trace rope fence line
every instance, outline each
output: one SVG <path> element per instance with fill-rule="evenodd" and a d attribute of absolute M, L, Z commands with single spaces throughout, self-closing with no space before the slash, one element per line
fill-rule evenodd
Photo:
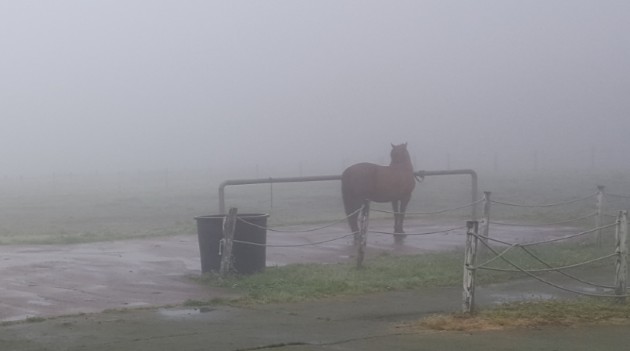
<path fill-rule="evenodd" d="M 491 237 L 479 234 L 477 236 L 485 241 L 490 241 L 498 243 L 503 245 L 510 246 L 526 247 L 555 242 L 566 240 L 586 235 L 595 232 L 599 230 L 605 229 L 613 227 L 617 225 L 617 222 L 602 226 L 585 231 L 574 234 L 564 236 L 550 239 L 527 243 L 515 243 L 509 242 Z"/>
<path fill-rule="evenodd" d="M 359 213 L 364 207 L 360 207 L 360 208 L 343 218 L 322 226 L 301 230 L 287 230 L 275 229 L 278 227 L 273 227 L 263 226 L 250 222 L 242 218 L 237 218 L 237 220 L 244 223 L 249 225 L 260 229 L 264 229 L 268 231 L 282 233 L 305 233 L 317 231 L 331 227 L 336 225 L 345 221 L 350 217 L 354 215 Z"/>
<path fill-rule="evenodd" d="M 561 270 L 557 272 L 569 278 L 574 280 L 591 286 L 610 289 L 614 289 L 615 287 L 614 286 L 606 285 L 599 284 L 590 282 L 577 277 Z M 527 248 L 526 247 L 522 247 L 520 248 L 530 256 L 536 260 L 549 268 L 553 267 L 548 263 L 544 261 L 539 257 L 533 253 Z"/>
<path fill-rule="evenodd" d="M 629 199 L 630 199 L 630 195 L 626 195 L 610 193 L 606 193 L 606 196 L 610 196 L 618 198 Z"/>
<path fill-rule="evenodd" d="M 331 239 L 308 243 L 300 244 L 286 244 L 282 245 L 278 244 L 264 244 L 238 240 L 233 240 L 234 243 L 263 247 L 289 248 L 296 247 L 314 246 L 345 239 L 349 237 L 353 237 L 356 233 L 352 232 L 354 233 L 346 234 L 342 236 Z"/>
<path fill-rule="evenodd" d="M 593 213 L 580 217 L 561 221 L 555 222 L 546 223 L 528 224 L 515 223 L 503 222 L 491 221 L 488 223 L 492 224 L 504 226 L 523 227 L 527 227 L 550 226 L 563 224 L 566 224 L 576 222 L 596 216 L 598 212 L 593 212 Z"/>
<path fill-rule="evenodd" d="M 455 231 L 464 229 L 467 227 L 463 226 L 452 228 L 450 229 L 437 231 L 418 233 L 399 233 L 382 231 L 378 231 L 368 230 L 369 233 L 388 235 L 402 235 L 400 234 L 407 236 L 422 236 L 431 235 L 444 234 Z"/>
<path fill-rule="evenodd" d="M 533 208 L 540 207 L 538 208 L 552 207 L 566 205 L 586 200 L 591 199 L 597 196 L 597 193 L 595 193 L 590 195 L 583 197 L 571 200 L 561 202 L 544 204 L 522 204 L 503 201 L 492 200 L 491 202 L 497 204 L 508 206 L 516 207 Z"/>
<path fill-rule="evenodd" d="M 237 217 L 237 221 L 241 222 L 256 228 L 279 233 L 306 233 L 313 232 L 332 227 L 348 220 L 348 218 L 361 212 L 363 208 L 363 206 L 345 217 L 324 225 L 307 229 L 296 230 L 288 229 L 277 229 L 280 227 L 285 227 L 284 225 L 280 225 L 272 227 L 266 226 L 262 226 L 258 224 L 250 222 L 243 218 Z M 405 212 L 404 215 L 428 215 L 439 214 L 452 211 L 456 211 L 462 209 L 469 208 L 485 201 L 482 199 L 477 201 L 463 205 L 451 208 L 443 209 L 431 212 Z M 454 231 L 456 230 L 465 228 L 464 225 L 456 228 L 434 232 L 420 233 L 403 233 L 406 235 L 424 235 L 437 234 Z M 376 209 L 369 209 L 373 212 L 377 212 L 391 214 L 403 214 L 403 212 L 398 212 Z M 400 234 L 402 233 L 385 232 L 371 231 L 369 232 L 380 234 Z"/>
<path fill-rule="evenodd" d="M 284 230 L 273 227 L 263 226 L 253 223 L 242 218 L 236 218 L 239 221 L 257 228 L 280 233 L 305 233 L 314 232 L 334 226 L 346 220 L 350 217 L 361 212 L 364 206 L 343 218 L 322 226 L 300 230 Z M 515 246 L 531 246 L 559 241 L 581 236 L 603 229 L 609 228 L 615 225 L 615 222 L 610 224 L 602 226 L 572 235 L 530 243 L 522 244 L 516 244 L 507 242 L 481 235 L 479 237 L 485 240 L 493 241 L 504 245 Z M 567 220 L 550 223 L 532 224 L 522 224 L 503 222 L 489 221 L 490 224 L 509 226 L 527 227 L 538 226 L 545 226 L 572 223 L 595 216 L 598 213 L 592 213 L 585 216 Z M 592 198 L 596 194 L 580 198 L 562 202 L 538 205 L 526 205 L 492 200 L 491 202 L 510 206 L 529 207 L 549 207 L 569 204 Z M 480 200 L 461 206 L 429 212 L 424 212 L 406 213 L 410 215 L 425 215 L 438 214 L 462 209 L 470 207 L 485 201 L 485 198 Z M 312 243 L 293 245 L 265 245 L 257 243 L 240 241 L 233 241 L 245 244 L 272 247 L 287 247 L 316 245 L 342 239 L 357 233 L 351 233 L 335 239 Z M 404 235 L 411 236 L 421 236 L 443 234 L 462 229 L 466 227 L 458 227 L 449 229 L 437 231 L 418 233 L 404 233 Z M 402 234 L 392 232 L 382 231 L 369 231 L 370 233 L 388 235 Z M 397 214 L 401 212 L 396 212 L 384 210 L 372 209 L 372 211 L 393 214 Z"/>
<path fill-rule="evenodd" d="M 505 201 L 490 200 L 490 192 L 484 198 L 465 205 L 428 212 L 406 212 L 405 215 L 435 215 L 472 207 L 484 202 L 487 209 L 481 222 L 483 229 L 483 234 L 477 233 L 479 222 L 475 222 L 475 232 L 474 236 L 475 246 L 473 258 L 476 254 L 478 240 L 493 256 L 480 265 L 469 263 L 469 248 L 466 249 L 465 272 L 475 272 L 479 270 L 506 272 L 520 272 L 542 283 L 560 290 L 584 296 L 615 298 L 619 299 L 630 296 L 625 285 L 625 277 L 623 282 L 619 284 L 619 278 L 615 281 L 616 286 L 592 283 L 564 271 L 593 264 L 617 257 L 617 271 L 627 271 L 627 268 L 619 269 L 621 260 L 625 262 L 625 251 L 619 249 L 614 252 L 580 262 L 554 267 L 527 248 L 534 246 L 558 242 L 580 237 L 597 232 L 600 236 L 602 230 L 617 227 L 618 236 L 621 217 L 613 216 L 604 212 L 604 196 L 603 187 L 599 186 L 599 192 L 590 195 L 560 202 L 537 204 L 527 204 Z M 359 209 L 343 218 L 327 224 L 309 229 L 295 230 L 280 229 L 258 225 L 241 218 L 237 219 L 253 227 L 281 233 L 309 233 L 332 227 L 346 220 L 350 217 L 360 215 L 359 222 L 359 231 L 324 240 L 298 244 L 264 244 L 233 239 L 233 243 L 258 246 L 287 248 L 319 245 L 353 237 L 361 258 L 358 265 L 360 268 L 367 233 L 387 235 L 422 236 L 445 234 L 463 229 L 465 227 L 458 227 L 442 230 L 414 233 L 400 233 L 367 229 L 367 220 L 370 210 L 368 201 Z M 582 216 L 549 223 L 514 223 L 490 220 L 489 211 L 491 204 L 525 208 L 548 208 L 573 204 L 597 197 L 597 211 Z M 490 224 L 509 227 L 536 227 L 560 225 L 582 221 L 596 216 L 595 228 L 569 235 L 526 243 L 514 243 L 490 237 L 489 231 Z M 554 283 L 538 274 L 555 272 L 580 283 L 608 290 L 615 290 L 615 293 L 592 293 Z M 520 264 L 509 259 L 507 254 L 517 249 L 522 250 L 529 256 L 539 263 L 537 268 L 525 268 Z M 489 265 L 499 260 L 506 263 L 513 268 L 502 268 Z M 404 212 L 371 209 L 375 212 L 397 215 Z M 618 217 L 613 223 L 603 224 L 605 217 Z M 499 252 L 490 242 L 508 246 Z M 612 197 L 630 199 L 630 195 L 606 194 Z M 627 219 L 624 219 L 625 226 L 627 232 Z M 470 231 L 467 237 L 469 242 Z M 465 278 L 465 290 L 467 283 Z"/>
<path fill-rule="evenodd" d="M 481 199 L 474 202 L 456 207 L 443 209 L 435 211 L 425 212 L 398 212 L 379 209 L 374 209 L 371 211 L 377 212 L 397 215 L 398 214 L 403 214 L 412 216 L 415 215 L 434 215 L 469 208 L 481 203 L 485 200 Z"/>
<path fill-rule="evenodd" d="M 505 272 L 519 272 L 531 278 L 556 289 L 579 295 L 596 297 L 615 298 L 620 303 L 630 296 L 626 283 L 628 276 L 626 239 L 628 232 L 628 224 L 627 211 L 620 211 L 616 217 L 605 212 L 606 206 L 604 186 L 597 186 L 598 190 L 595 194 L 562 202 L 539 204 L 524 204 L 512 202 L 491 200 L 491 192 L 484 192 L 484 212 L 480 221 L 470 221 L 468 227 L 464 264 L 464 280 L 463 311 L 471 314 L 474 309 L 475 276 L 477 271 L 483 270 Z M 606 254 L 579 262 L 555 267 L 528 249 L 536 245 L 548 244 L 580 237 L 596 232 L 598 246 L 602 247 L 602 236 L 603 230 L 615 227 L 616 249 L 613 253 Z M 491 221 L 491 208 L 493 203 L 508 206 L 526 208 L 549 208 L 555 206 L 569 205 L 596 197 L 595 205 L 596 211 L 579 217 L 550 223 L 535 224 L 523 223 L 512 223 L 505 221 Z M 511 243 L 506 240 L 490 238 L 490 225 L 510 227 L 526 227 L 564 225 L 588 219 L 594 217 L 595 228 L 570 235 L 527 243 Z M 616 272 L 614 285 L 600 284 L 587 281 L 567 272 L 568 270 L 595 264 L 615 257 Z M 567 278 L 585 285 L 607 290 L 611 293 L 593 293 L 561 285 L 550 281 L 539 275 L 552 272 L 560 274 Z M 516 249 L 520 249 L 537 262 L 539 267 L 532 269 L 526 269 L 519 264 L 509 259 L 506 255 Z M 486 250 L 494 255 L 479 265 L 475 265 L 479 240 Z M 506 263 L 513 268 L 501 268 L 490 264 L 499 260 Z M 501 250 L 496 249 L 497 244 L 507 246 Z M 630 199 L 630 196 L 616 196 L 619 198 Z M 615 221 L 609 221 L 609 217 L 614 217 Z"/>
<path fill-rule="evenodd" d="M 481 270 L 503 272 L 522 273 L 533 279 L 556 289 L 584 296 L 614 298 L 621 302 L 630 296 L 626 281 L 628 277 L 627 254 L 626 240 L 628 233 L 628 211 L 620 211 L 615 221 L 609 224 L 596 226 L 595 228 L 570 235 L 527 243 L 511 243 L 507 241 L 489 237 L 488 233 L 489 223 L 489 205 L 484 210 L 484 218 L 481 222 L 485 235 L 478 233 L 479 227 L 479 221 L 469 221 L 465 252 L 463 310 L 468 313 L 472 313 L 474 309 L 474 302 L 475 278 L 476 272 Z M 578 262 L 555 267 L 533 252 L 529 248 L 536 245 L 553 243 L 579 237 L 592 233 L 600 235 L 602 230 L 615 227 L 616 249 L 612 252 Z M 591 265 L 611 259 L 615 257 L 616 273 L 614 285 L 594 283 L 578 277 L 565 271 Z M 553 272 L 588 286 L 609 290 L 611 293 L 592 293 L 580 288 L 567 287 L 550 281 L 539 275 Z M 512 252 L 518 248 L 537 262 L 539 267 L 531 268 L 526 268 L 508 257 L 508 253 Z M 492 256 L 480 264 L 476 264 L 479 242 Z M 512 268 L 503 268 L 492 264 L 499 260 L 507 264 Z M 508 246 L 499 251 L 493 243 Z M 486 205 L 490 204 L 490 193 L 485 194 Z M 598 205 L 602 203 L 600 191 L 598 195 Z M 590 214 L 579 218 L 578 220 L 594 216 Z M 598 211 L 595 215 L 599 216 L 603 214 Z M 601 224 L 601 216 L 597 223 Z"/>
<path fill-rule="evenodd" d="M 618 255 L 615 253 L 603 256 L 593 259 L 578 263 L 557 267 L 544 268 L 534 269 L 526 269 L 527 272 L 535 273 L 546 272 L 560 272 L 564 270 L 570 269 L 587 265 L 600 261 L 613 257 Z M 519 270 L 500 268 L 495 267 L 477 266 L 476 269 L 481 269 L 494 271 L 511 272 L 519 272 Z"/>
<path fill-rule="evenodd" d="M 320 241 L 308 243 L 300 244 L 290 244 L 282 245 L 268 244 L 264 244 L 247 241 L 233 240 L 234 243 L 237 243 L 255 246 L 266 247 L 296 247 L 313 246 L 331 242 L 344 239 L 353 236 L 359 232 L 354 232 L 342 236 L 331 239 Z M 404 233 L 403 235 L 415 236 L 431 235 L 444 234 L 455 231 L 464 229 L 466 227 L 457 227 L 449 229 L 438 231 L 419 233 Z M 389 235 L 400 235 L 401 233 L 388 232 L 382 231 L 368 231 L 369 233 Z"/>
<path fill-rule="evenodd" d="M 223 247 L 230 247 L 233 243 L 260 247 L 281 248 L 293 248 L 320 245 L 348 238 L 353 237 L 355 246 L 358 248 L 357 259 L 357 267 L 361 268 L 364 255 L 364 248 L 366 245 L 366 236 L 368 232 L 378 234 L 393 235 L 397 241 L 400 240 L 398 236 L 402 235 L 407 236 L 423 236 L 445 234 L 462 229 L 464 227 L 458 227 L 442 230 L 418 233 L 400 233 L 381 231 L 368 231 L 367 224 L 370 210 L 368 200 L 360 208 L 343 218 L 324 225 L 312 228 L 299 230 L 279 229 L 257 224 L 237 216 L 235 207 L 229 210 L 232 214 L 224 219 L 224 230 L 225 228 L 225 222 L 231 219 L 235 222 L 239 221 L 252 227 L 268 231 L 282 233 L 309 233 L 332 227 L 344 221 L 353 216 L 358 216 L 359 231 L 345 234 L 334 238 L 312 242 L 297 244 L 269 244 L 236 239 L 232 237 L 227 240 L 227 236 L 220 240 L 219 251 L 219 256 L 227 256 L 231 257 L 231 249 L 222 250 Z M 469 207 L 473 206 L 484 200 L 480 200 L 466 205 L 449 209 L 431 212 L 432 213 L 442 213 Z M 394 213 L 395 212 L 381 211 L 382 212 Z"/>
<path fill-rule="evenodd" d="M 519 246 L 516 244 L 514 244 L 508 247 L 500 253 L 499 254 L 494 256 L 490 259 L 483 263 L 479 265 L 476 266 L 478 267 L 484 267 L 495 261 L 503 256 L 513 249 Z"/>
<path fill-rule="evenodd" d="M 579 232 L 580 233 L 565 236 L 551 239 L 538 241 L 536 242 L 520 244 L 520 246 L 526 247 L 555 242 L 566 240 L 582 236 L 592 233 L 596 232 L 599 230 L 605 229 L 613 227 L 617 225 L 617 222 L 605 225 L 585 231 Z"/>
<path fill-rule="evenodd" d="M 602 215 L 610 218 L 615 218 L 618 216 L 616 215 L 615 215 L 607 213 L 603 213 Z"/>
<path fill-rule="evenodd" d="M 264 226 L 257 224 L 240 217 L 236 217 L 236 220 L 252 227 L 272 232 L 283 233 L 309 233 L 332 227 L 340 223 L 346 221 L 349 217 L 360 214 L 366 207 L 369 211 L 369 207 L 364 204 L 360 208 L 343 218 L 324 225 L 312 228 L 300 230 L 286 230 L 278 229 L 274 227 Z M 260 247 L 279 248 L 291 248 L 311 246 L 315 246 L 336 241 L 345 239 L 351 237 L 356 237 L 360 232 L 354 232 L 346 234 L 330 239 L 300 244 L 265 244 L 248 241 L 232 239 L 232 242 L 235 243 Z M 383 231 L 365 231 L 370 233 L 388 235 L 423 236 L 445 234 L 465 228 L 461 226 L 444 230 L 419 233 L 398 233 Z M 426 214 L 442 213 L 461 209 L 473 206 L 483 201 L 483 199 L 475 202 L 465 205 L 443 210 L 428 213 Z M 382 212 L 396 214 L 390 211 L 371 210 L 377 212 Z M 333 235 L 331 233 L 319 235 Z M 220 256 L 222 251 L 220 248 Z"/>
<path fill-rule="evenodd" d="M 529 271 L 524 269 L 517 264 L 507 259 L 501 255 L 499 258 L 516 269 L 516 271 L 523 273 L 538 281 L 542 283 L 564 291 L 580 295 L 594 297 L 618 298 L 623 297 L 629 297 L 630 294 L 620 294 L 622 295 L 614 294 L 598 294 L 585 292 L 567 288 L 551 282 L 540 277 Z M 498 256 L 500 255 L 493 247 L 481 240 L 480 241 L 483 245 L 494 254 Z M 475 267 L 470 267 L 469 269 L 475 270 Z"/>

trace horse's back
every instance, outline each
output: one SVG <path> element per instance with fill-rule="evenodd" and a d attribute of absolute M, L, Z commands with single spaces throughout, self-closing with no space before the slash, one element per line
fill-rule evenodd
<path fill-rule="evenodd" d="M 345 195 L 357 194 L 357 195 L 369 193 L 370 189 L 374 188 L 377 176 L 378 168 L 383 167 L 372 163 L 358 163 L 348 167 L 342 174 L 342 190 Z"/>
<path fill-rule="evenodd" d="M 354 197 L 362 199 L 367 199 L 377 202 L 388 202 L 398 200 L 409 197 L 415 186 L 415 181 L 412 169 L 411 171 L 389 166 L 383 166 L 370 163 L 358 163 L 347 168 L 342 175 L 342 192 L 344 197 Z"/>

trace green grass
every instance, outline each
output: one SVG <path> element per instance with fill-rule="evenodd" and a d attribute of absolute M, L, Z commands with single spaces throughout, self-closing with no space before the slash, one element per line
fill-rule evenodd
<path fill-rule="evenodd" d="M 252 275 L 241 276 L 235 275 L 224 278 L 211 274 L 198 279 L 203 283 L 214 287 L 229 288 L 241 293 L 242 297 L 232 302 L 239 304 L 257 304 L 306 301 L 338 296 L 367 294 L 380 292 L 405 290 L 424 287 L 456 286 L 462 283 L 463 255 L 460 251 L 402 256 L 382 255 L 365 261 L 363 269 L 357 269 L 355 263 L 323 264 L 295 264 L 279 267 L 269 267 L 264 272 Z M 573 264 L 601 256 L 602 249 L 595 246 L 585 246 L 569 244 L 556 244 L 537 253 L 553 266 L 561 266 Z M 527 277 L 519 272 L 484 271 L 478 271 L 477 282 L 482 285 Z M 522 253 L 516 253 L 505 256 L 526 269 L 546 268 Z M 498 261 L 492 264 L 494 267 L 511 268 L 508 264 Z M 589 266 L 589 269 L 606 264 L 612 265 L 612 259 Z"/>
<path fill-rule="evenodd" d="M 387 255 L 367 260 L 363 269 L 357 269 L 355 264 L 346 263 L 334 264 L 295 264 L 279 267 L 269 267 L 263 273 L 247 276 L 233 276 L 223 279 L 215 275 L 208 275 L 201 278 L 202 282 L 214 287 L 231 288 L 242 293 L 243 297 L 232 303 L 245 304 L 252 304 L 307 301 L 336 296 L 355 295 L 395 290 L 401 290 L 432 286 L 450 286 L 461 282 L 462 255 L 458 253 L 441 253 L 410 256 L 391 256 Z"/>

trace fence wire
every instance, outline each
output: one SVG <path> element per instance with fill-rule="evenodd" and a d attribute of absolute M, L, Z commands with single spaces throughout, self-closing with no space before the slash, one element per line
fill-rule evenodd
<path fill-rule="evenodd" d="M 543 240 L 535 242 L 521 244 L 519 245 L 524 247 L 528 246 L 532 246 L 549 243 L 566 240 L 586 235 L 595 232 L 599 230 L 605 229 L 613 227 L 617 225 L 617 222 L 605 225 L 592 229 L 575 234 L 551 239 Z"/>
<path fill-rule="evenodd" d="M 371 211 L 383 213 L 393 214 L 395 215 L 399 214 L 412 215 L 433 215 L 440 214 L 448 212 L 455 211 L 471 207 L 481 203 L 485 200 L 481 199 L 474 202 L 459 206 L 450 208 L 427 212 L 398 212 L 379 209 L 372 209 Z"/>
<path fill-rule="evenodd" d="M 290 248 L 298 247 L 313 246 L 319 245 L 340 240 L 342 240 L 355 235 L 355 233 L 351 233 L 342 236 L 316 242 L 307 243 L 299 244 L 266 244 L 250 242 L 249 241 L 233 240 L 234 243 L 263 247 Z"/>
<path fill-rule="evenodd" d="M 511 223 L 507 222 L 493 221 L 488 222 L 491 224 L 506 226 L 521 227 L 528 227 L 549 226 L 558 225 L 571 223 L 576 222 L 596 216 L 598 212 L 593 212 L 593 213 L 580 217 L 561 221 L 548 223 L 530 224 Z"/>
<path fill-rule="evenodd" d="M 559 271 L 557 272 L 569 278 L 582 283 L 596 287 L 598 287 L 610 289 L 614 289 L 615 287 L 613 286 L 594 283 L 584 280 L 568 273 L 563 271 Z M 521 249 L 533 258 L 544 265 L 550 268 L 551 268 L 551 265 L 541 259 L 527 248 L 528 247 L 521 247 Z"/>
<path fill-rule="evenodd" d="M 539 208 L 552 207 L 566 205 L 586 200 L 591 199 L 597 196 L 597 193 L 595 193 L 590 195 L 583 197 L 571 200 L 561 202 L 544 204 L 522 204 L 509 202 L 505 201 L 493 200 L 489 201 L 492 203 L 508 206 L 516 207 L 533 208 Z"/>
<path fill-rule="evenodd" d="M 422 236 L 431 235 L 444 234 L 455 231 L 464 229 L 467 227 L 463 226 L 459 226 L 461 227 L 451 228 L 451 229 L 435 231 L 419 233 L 399 233 L 383 231 L 376 231 L 368 230 L 368 234 L 369 233 L 388 235 L 395 235 L 416 236 Z"/>
<path fill-rule="evenodd" d="M 561 271 L 579 267 L 591 264 L 600 261 L 613 257 L 617 256 L 616 252 L 608 255 L 603 256 L 593 259 L 578 263 L 558 267 L 554 267 L 534 269 L 527 269 L 527 271 L 532 273 L 549 272 L 556 272 L 560 273 Z M 481 266 L 477 266 L 478 269 L 507 272 L 519 272 L 519 270 L 510 269 L 502 268 Z M 548 265 L 545 261 L 539 261 L 543 264 Z"/>
<path fill-rule="evenodd" d="M 626 195 L 610 193 L 607 193 L 604 195 L 614 197 L 616 198 L 629 199 L 630 199 L 630 195 Z"/>
<path fill-rule="evenodd" d="M 331 223 L 317 227 L 307 229 L 297 230 L 289 230 L 275 229 L 278 227 L 273 227 L 263 226 L 250 222 L 242 218 L 237 217 L 237 220 L 253 227 L 273 232 L 284 233 L 306 233 L 313 232 L 328 228 L 336 225 L 343 222 L 347 221 L 348 218 L 354 215 L 359 213 L 363 208 L 363 206 L 358 209 L 352 213 L 341 219 L 335 221 Z"/>
<path fill-rule="evenodd" d="M 579 295 L 595 297 L 617 298 L 630 296 L 630 294 L 624 294 L 620 295 L 614 294 L 598 294 L 585 292 L 572 289 L 553 283 L 547 280 L 540 277 L 528 270 L 524 269 L 517 264 L 509 260 L 504 257 L 505 251 L 503 253 L 499 253 L 491 246 L 483 240 L 479 240 L 485 247 L 499 258 L 516 269 L 517 272 L 521 272 L 538 281 L 542 283 L 553 287 L 557 289 L 572 293 Z M 476 235 L 479 238 L 483 238 L 482 236 Z"/>

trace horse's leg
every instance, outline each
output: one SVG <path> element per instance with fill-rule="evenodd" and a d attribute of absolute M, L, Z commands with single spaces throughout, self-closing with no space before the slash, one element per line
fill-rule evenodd
<path fill-rule="evenodd" d="M 356 245 L 358 242 L 360 237 L 359 232 L 358 220 L 359 214 L 362 203 L 354 199 L 350 199 L 352 200 L 346 198 L 344 202 L 347 218 L 351 231 L 354 235 L 354 244 Z"/>
<path fill-rule="evenodd" d="M 368 225 L 369 214 L 370 210 L 370 200 L 364 200 L 361 207 L 361 211 L 359 211 L 361 218 L 363 223 L 364 218 L 363 216 L 365 215 L 365 221 L 367 222 L 361 224 L 359 231 L 367 230 L 366 226 Z M 367 241 L 367 231 L 363 232 L 355 233 L 354 245 L 358 247 L 360 245 L 365 248 Z"/>
<path fill-rule="evenodd" d="M 400 216 L 399 209 L 399 200 L 395 200 L 391 202 L 393 211 L 394 213 L 394 233 L 399 233 L 400 226 L 399 225 L 399 221 L 400 219 L 399 214 Z"/>
<path fill-rule="evenodd" d="M 400 199 L 400 207 L 398 212 L 397 210 L 397 217 L 395 231 L 395 242 L 398 244 L 402 244 L 405 237 L 403 226 L 404 219 L 407 206 L 410 200 L 410 196 Z"/>

